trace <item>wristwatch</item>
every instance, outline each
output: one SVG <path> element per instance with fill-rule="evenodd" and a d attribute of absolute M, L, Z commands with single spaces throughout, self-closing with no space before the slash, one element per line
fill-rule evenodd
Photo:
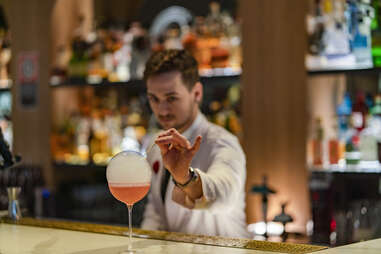
<path fill-rule="evenodd" d="M 183 184 L 176 182 L 174 178 L 172 178 L 173 181 L 176 186 L 180 188 L 184 188 L 190 184 L 191 182 L 195 182 L 198 178 L 199 177 L 197 172 L 191 167 L 189 167 L 189 174 L 190 176 L 188 180 Z"/>

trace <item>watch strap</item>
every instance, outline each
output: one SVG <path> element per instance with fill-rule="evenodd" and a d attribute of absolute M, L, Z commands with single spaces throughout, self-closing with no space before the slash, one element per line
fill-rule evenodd
<path fill-rule="evenodd" d="M 192 182 L 196 181 L 198 177 L 198 176 L 197 172 L 191 167 L 189 167 L 189 179 L 184 184 L 178 183 L 173 177 L 172 179 L 175 185 L 176 186 L 180 188 L 185 188 L 187 186 Z"/>

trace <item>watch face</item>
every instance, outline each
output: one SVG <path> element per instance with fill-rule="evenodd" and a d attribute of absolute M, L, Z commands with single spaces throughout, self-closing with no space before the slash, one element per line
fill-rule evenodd
<path fill-rule="evenodd" d="M 198 177 L 198 173 L 191 167 L 190 166 L 189 170 L 191 174 L 191 181 L 196 181 Z"/>

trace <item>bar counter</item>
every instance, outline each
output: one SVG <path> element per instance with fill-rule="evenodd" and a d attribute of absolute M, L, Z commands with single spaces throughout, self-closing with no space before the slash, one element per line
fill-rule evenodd
<path fill-rule="evenodd" d="M 124 227 L 86 223 L 43 219 L 24 218 L 16 222 L 6 219 L 2 219 L 0 223 L 0 254 L 14 254 L 39 253 L 43 254 L 47 253 L 96 254 L 100 253 L 111 254 L 116 254 L 127 249 L 128 243 L 128 228 Z M 139 253 L 161 254 L 162 253 L 179 253 L 186 254 L 191 253 L 254 254 L 287 253 L 309 253 L 326 249 L 325 247 L 319 246 L 301 244 L 283 243 L 279 243 L 246 239 L 240 239 L 194 235 L 178 233 L 173 233 L 161 231 L 150 231 L 138 229 L 133 229 L 133 248 L 139 250 Z"/>

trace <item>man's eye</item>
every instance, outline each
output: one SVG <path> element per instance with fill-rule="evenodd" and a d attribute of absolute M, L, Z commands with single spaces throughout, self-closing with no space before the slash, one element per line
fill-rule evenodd
<path fill-rule="evenodd" d="M 177 98 L 175 97 L 168 97 L 167 100 L 170 104 L 171 103 L 177 100 Z"/>
<path fill-rule="evenodd" d="M 158 99 L 154 97 L 150 96 L 149 95 L 148 100 L 154 103 L 158 103 Z"/>

